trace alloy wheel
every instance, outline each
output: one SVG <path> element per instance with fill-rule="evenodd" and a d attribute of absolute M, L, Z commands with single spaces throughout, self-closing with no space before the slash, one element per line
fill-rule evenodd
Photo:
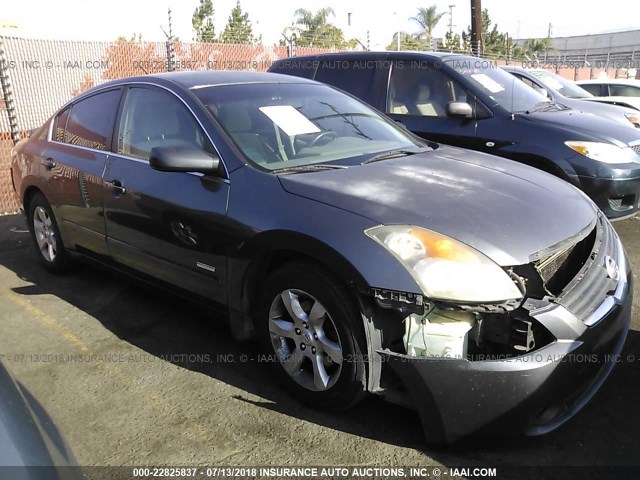
<path fill-rule="evenodd" d="M 52 262 L 55 260 L 57 253 L 57 242 L 55 228 L 53 225 L 52 220 L 45 208 L 38 206 L 34 209 L 33 222 L 34 232 L 37 245 L 42 255 L 47 262 Z"/>
<path fill-rule="evenodd" d="M 300 290 L 286 289 L 273 299 L 269 312 L 269 329 L 272 345 L 280 363 L 286 372 L 296 383 L 311 391 L 325 391 L 331 388 L 339 378 L 342 369 L 343 357 L 341 343 L 335 324 L 324 306 L 310 294 Z"/>

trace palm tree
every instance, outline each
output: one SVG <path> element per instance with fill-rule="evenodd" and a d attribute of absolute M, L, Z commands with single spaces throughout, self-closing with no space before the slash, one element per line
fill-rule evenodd
<path fill-rule="evenodd" d="M 321 28 L 328 23 L 328 18 L 331 16 L 335 16 L 334 10 L 330 7 L 320 8 L 314 15 L 311 11 L 302 8 L 298 9 L 294 14 L 296 18 L 296 24 L 306 27 L 309 30 L 315 30 Z"/>
<path fill-rule="evenodd" d="M 302 46 L 320 46 L 327 47 L 331 44 L 343 41 L 342 32 L 328 21 L 329 17 L 335 16 L 334 10 L 328 6 L 320 9 L 315 13 L 303 8 L 297 9 L 294 15 L 296 24 L 303 28 L 299 28 L 299 33 L 301 37 L 297 43 Z"/>
<path fill-rule="evenodd" d="M 553 50 L 551 46 L 551 39 L 547 37 L 542 39 L 530 39 L 526 41 L 523 45 L 523 49 L 524 53 L 532 58 L 537 59 L 540 57 L 540 54 Z"/>
<path fill-rule="evenodd" d="M 410 19 L 418 23 L 422 30 L 418 35 L 419 40 L 420 39 L 424 38 L 429 46 L 431 46 L 433 35 L 433 30 L 437 25 L 446 12 L 437 13 L 437 5 L 433 5 L 427 8 L 418 8 L 418 14 L 414 17 L 410 17 Z"/>

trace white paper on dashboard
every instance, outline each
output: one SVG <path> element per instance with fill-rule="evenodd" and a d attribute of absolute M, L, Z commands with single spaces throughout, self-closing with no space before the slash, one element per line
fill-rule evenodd
<path fill-rule="evenodd" d="M 302 134 L 317 133 L 322 131 L 294 107 L 289 105 L 279 105 L 277 106 L 267 106 L 261 107 L 258 109 L 268 117 L 289 136 L 293 136 Z"/>
<path fill-rule="evenodd" d="M 501 92 L 506 89 L 501 85 L 485 74 L 472 74 L 471 77 L 492 93 L 497 93 Z"/>

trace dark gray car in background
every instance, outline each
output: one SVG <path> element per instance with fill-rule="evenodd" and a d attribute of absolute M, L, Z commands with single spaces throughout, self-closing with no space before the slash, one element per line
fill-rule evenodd
<path fill-rule="evenodd" d="M 584 191 L 611 220 L 627 218 L 640 211 L 640 129 L 627 128 L 614 121 L 553 103 L 500 68 L 495 61 L 444 52 L 385 51 L 381 52 L 346 52 L 295 57 L 276 61 L 270 68 L 271 72 L 313 79 L 341 89 L 359 98 L 405 125 L 408 130 L 425 139 L 493 154 L 538 168 L 559 177 Z"/>
<path fill-rule="evenodd" d="M 271 359 L 274 377 L 298 398 L 321 409 L 344 409 L 354 405 L 369 391 L 416 409 L 429 442 L 450 442 L 474 431 L 544 433 L 566 422 L 594 395 L 611 370 L 625 340 L 630 320 L 632 272 L 619 237 L 593 202 L 575 187 L 538 169 L 479 152 L 424 142 L 359 100 L 317 82 L 288 76 L 242 72 L 184 72 L 120 79 L 91 89 L 61 108 L 42 128 L 15 148 L 11 169 L 17 198 L 25 210 L 39 260 L 52 271 L 64 272 L 73 256 L 98 263 L 188 297 L 224 308 L 236 338 L 256 336 Z"/>

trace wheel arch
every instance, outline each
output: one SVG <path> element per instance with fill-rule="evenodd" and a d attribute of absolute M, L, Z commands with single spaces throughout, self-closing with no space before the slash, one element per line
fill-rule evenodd
<path fill-rule="evenodd" d="M 285 264 L 294 261 L 310 263 L 334 276 L 350 289 L 356 305 L 360 306 L 358 292 L 365 292 L 368 286 L 364 278 L 346 258 L 332 247 L 317 239 L 298 232 L 280 230 L 261 233 L 245 244 L 229 261 L 229 305 L 231 329 L 237 339 L 244 340 L 252 336 L 254 312 L 259 299 L 260 288 L 270 273 Z"/>
<path fill-rule="evenodd" d="M 25 188 L 24 192 L 22 196 L 22 200 L 24 211 L 28 216 L 28 210 L 33 197 L 38 193 L 42 195 L 46 198 L 42 189 L 35 185 L 31 184 Z"/>

